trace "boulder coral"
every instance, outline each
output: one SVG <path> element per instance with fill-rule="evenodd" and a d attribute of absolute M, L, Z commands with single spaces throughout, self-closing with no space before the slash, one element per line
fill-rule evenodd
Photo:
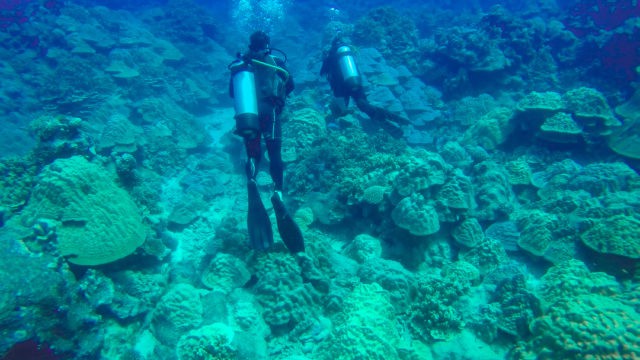
<path fill-rule="evenodd" d="M 316 293 L 310 283 L 303 283 L 302 269 L 290 255 L 278 253 L 261 254 L 257 260 L 255 272 L 258 281 L 255 287 L 257 300 L 263 308 L 262 315 L 265 321 L 274 331 L 284 329 L 289 330 L 296 326 L 299 322 L 308 317 L 316 300 Z"/>
<path fill-rule="evenodd" d="M 481 117 L 466 130 L 463 136 L 462 143 L 465 145 L 478 145 L 482 147 L 486 150 L 493 150 L 506 141 L 515 128 L 513 118 L 514 110 L 504 107 L 496 107 Z"/>
<path fill-rule="evenodd" d="M 482 228 L 480 224 L 476 218 L 468 218 L 463 221 L 453 229 L 452 236 L 457 243 L 468 248 L 472 248 L 476 246 L 481 243 L 485 236 Z"/>
<path fill-rule="evenodd" d="M 612 298 L 598 295 L 582 295 L 575 298 L 570 298 L 556 303 L 549 313 L 533 321 L 531 328 L 532 337 L 528 342 L 517 347 L 513 352 L 513 359 L 525 359 L 534 358 L 543 360 L 560 358 L 584 360 L 589 359 L 632 359 L 637 357 L 640 346 L 640 315 L 632 308 Z"/>
<path fill-rule="evenodd" d="M 210 262 L 204 271 L 201 278 L 202 283 L 207 287 L 213 290 L 227 294 L 236 288 L 242 287 L 250 279 L 251 275 L 248 270 L 243 261 L 232 255 L 223 253 L 218 253 Z"/>
<path fill-rule="evenodd" d="M 147 231 L 140 212 L 136 205 L 126 191 L 118 187 L 113 178 L 106 170 L 80 156 L 65 159 L 59 159 L 43 169 L 38 178 L 38 183 L 33 192 L 29 205 L 24 212 L 23 222 L 30 225 L 43 218 L 58 221 L 57 230 L 58 252 L 73 264 L 90 266 L 109 263 L 131 254 L 145 241 Z"/>
<path fill-rule="evenodd" d="M 366 234 L 360 234 L 355 237 L 353 241 L 348 244 L 344 250 L 347 255 L 360 263 L 362 263 L 369 259 L 380 258 L 382 250 L 381 241 L 373 236 Z"/>
<path fill-rule="evenodd" d="M 429 342 L 446 340 L 453 336 L 465 325 L 460 312 L 453 306 L 457 299 L 468 291 L 471 282 L 467 281 L 460 282 L 455 278 L 451 276 L 444 278 L 431 275 L 423 275 L 418 278 L 416 288 L 416 300 L 412 302 L 409 314 L 409 325 L 411 330 L 420 338 Z M 453 272 L 448 275 L 457 274 Z"/>
<path fill-rule="evenodd" d="M 321 343 L 314 350 L 312 358 L 320 360 L 337 360 L 360 359 L 385 360 L 396 360 L 401 358 L 397 348 L 400 342 L 400 335 L 397 330 L 394 310 L 388 292 L 375 283 L 370 284 L 358 284 L 344 302 L 342 313 L 337 316 L 332 333 Z"/>
<path fill-rule="evenodd" d="M 179 360 L 230 360 L 237 359 L 237 344 L 234 343 L 234 330 L 223 323 L 214 323 L 190 331 L 181 337 L 177 345 L 177 355 Z"/>
<path fill-rule="evenodd" d="M 393 185 L 394 190 L 401 196 L 408 196 L 414 193 L 424 191 L 435 185 L 440 185 L 444 184 L 452 167 L 446 163 L 439 154 L 421 150 L 415 152 L 412 157 L 403 159 L 401 168 L 394 180 Z"/>
<path fill-rule="evenodd" d="M 640 258 L 640 239 L 637 234 L 640 234 L 640 221 L 634 217 L 625 215 L 616 215 L 608 218 L 600 219 L 590 228 L 581 234 L 580 238 L 584 244 L 599 253 L 619 255 L 629 258 L 636 259 Z"/>
<path fill-rule="evenodd" d="M 620 121 L 616 119 L 604 95 L 595 89 L 586 87 L 580 87 L 566 92 L 563 97 L 567 108 L 572 114 L 579 124 L 597 131 L 601 135 L 608 135 L 612 128 L 620 125 Z"/>
<path fill-rule="evenodd" d="M 406 269 L 398 262 L 391 260 L 379 258 L 373 258 L 368 260 L 362 265 L 358 271 L 358 275 L 362 283 L 376 283 L 389 292 L 389 296 L 396 309 L 403 310 L 409 304 L 414 285 L 414 275 Z"/>
<path fill-rule="evenodd" d="M 520 210 L 514 214 L 513 219 L 517 226 L 520 233 L 518 244 L 521 248 L 536 256 L 543 256 L 554 239 L 553 230 L 557 225 L 557 219 L 555 215 L 538 210 Z"/>
<path fill-rule="evenodd" d="M 155 337 L 164 343 L 171 344 L 176 344 L 179 340 L 182 333 L 198 327 L 202 324 L 204 311 L 200 295 L 202 291 L 197 289 L 191 285 L 186 283 L 181 283 L 174 286 L 161 298 L 152 315 L 151 320 L 151 330 Z"/>
<path fill-rule="evenodd" d="M 583 295 L 597 295 L 609 297 L 616 297 L 621 294 L 622 289 L 620 285 L 614 277 L 603 272 L 591 272 L 583 262 L 575 259 L 571 259 L 555 265 L 548 269 L 546 273 L 542 276 L 537 292 L 543 302 L 543 306 L 550 309 L 558 302 L 579 297 Z"/>
<path fill-rule="evenodd" d="M 400 201 L 392 211 L 391 216 L 395 224 L 400 227 L 407 230 L 413 235 L 422 236 L 434 234 L 440 230 L 440 224 L 438 214 L 433 206 L 420 194 L 414 194 L 414 195 L 406 197 Z"/>

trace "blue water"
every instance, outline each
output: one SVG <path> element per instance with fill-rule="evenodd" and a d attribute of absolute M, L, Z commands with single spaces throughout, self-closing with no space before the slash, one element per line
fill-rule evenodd
<path fill-rule="evenodd" d="M 401 1 L 298 1 L 294 0 L 172 1 L 110 1 L 0 0 L 0 198 L 0 359 L 634 359 L 640 356 L 640 90 L 640 31 L 637 24 L 640 8 L 635 1 Z M 255 141 L 246 146 L 235 132 L 235 100 L 229 96 L 230 63 L 247 52 L 251 33 L 264 30 L 295 84 L 278 119 L 282 121 L 282 142 Z M 367 101 L 337 98 L 320 68 L 337 33 L 350 45 Z M 255 181 L 274 234 L 274 244 L 264 252 L 250 248 L 245 151 L 256 149 L 260 155 Z M 305 251 L 291 254 L 281 237 L 283 214 L 271 205 L 278 160 L 266 148 L 281 145 L 284 168 L 283 203 L 304 237 Z"/>

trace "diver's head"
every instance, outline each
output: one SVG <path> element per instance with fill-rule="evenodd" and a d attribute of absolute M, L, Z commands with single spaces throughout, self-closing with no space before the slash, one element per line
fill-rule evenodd
<path fill-rule="evenodd" d="M 270 37 L 263 31 L 256 31 L 250 36 L 250 40 L 249 49 L 253 52 L 259 52 L 270 53 Z"/>

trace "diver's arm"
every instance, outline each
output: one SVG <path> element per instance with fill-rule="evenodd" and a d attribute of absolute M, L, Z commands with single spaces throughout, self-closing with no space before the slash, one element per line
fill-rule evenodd
<path fill-rule="evenodd" d="M 285 86 L 285 91 L 288 96 L 295 88 L 295 84 L 293 78 L 293 77 L 287 68 L 283 60 L 279 58 L 275 57 L 274 57 L 276 65 L 281 68 L 285 70 L 287 73 L 286 81 Z M 282 73 L 278 75 L 282 76 Z"/>

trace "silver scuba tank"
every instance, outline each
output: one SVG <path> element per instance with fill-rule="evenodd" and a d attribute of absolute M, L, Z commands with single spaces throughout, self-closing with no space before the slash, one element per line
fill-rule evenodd
<path fill-rule="evenodd" d="M 357 68 L 353 54 L 349 46 L 343 45 L 338 48 L 336 52 L 337 57 L 340 70 L 344 83 L 348 86 L 353 88 L 361 85 L 361 78 Z"/>
<path fill-rule="evenodd" d="M 235 114 L 236 128 L 235 133 L 243 137 L 253 138 L 259 133 L 258 107 L 255 81 L 255 77 L 252 66 L 239 59 L 229 66 L 232 76 Z"/>

